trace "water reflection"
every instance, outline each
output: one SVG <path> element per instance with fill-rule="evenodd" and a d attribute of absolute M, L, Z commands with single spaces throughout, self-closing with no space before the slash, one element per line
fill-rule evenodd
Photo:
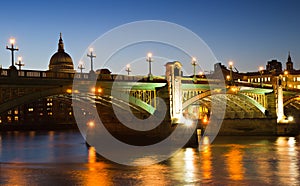
<path fill-rule="evenodd" d="M 296 146 L 296 142 L 295 137 L 279 137 L 276 142 L 277 157 L 278 163 L 277 168 L 278 166 L 277 175 L 281 183 L 296 183 L 296 185 L 299 185 L 299 167 L 298 152 Z"/>
<path fill-rule="evenodd" d="M 149 166 L 132 167 L 124 166 L 110 162 L 102 158 L 98 155 L 93 147 L 87 148 L 80 133 L 54 131 L 56 132 L 14 132 L 0 133 L 0 185 L 119 185 L 199 185 L 203 184 L 226 185 L 300 185 L 299 139 L 292 137 L 221 137 L 211 145 L 208 138 L 203 138 L 203 143 L 199 149 L 193 148 L 186 148 L 182 149 L 173 157 L 161 163 Z M 146 157 L 136 161 L 140 162 L 152 160 Z"/>
<path fill-rule="evenodd" d="M 202 147 L 200 152 L 201 154 L 201 163 L 202 173 L 202 177 L 205 179 L 211 179 L 212 177 L 212 157 L 211 146 L 209 145 L 207 145 Z"/>
<path fill-rule="evenodd" d="M 96 151 L 94 147 L 89 147 L 88 152 L 88 164 L 87 162 L 88 171 L 78 173 L 80 174 L 76 176 L 79 177 L 83 180 L 82 181 L 83 185 L 111 185 L 112 183 L 107 170 L 108 168 L 108 164 L 102 161 L 97 161 L 97 155 Z"/>
<path fill-rule="evenodd" d="M 226 160 L 227 169 L 230 179 L 237 181 L 242 180 L 244 179 L 245 167 L 244 169 L 243 160 L 243 155 L 242 146 L 238 145 L 233 145 L 229 151 L 229 152 L 225 154 Z"/>

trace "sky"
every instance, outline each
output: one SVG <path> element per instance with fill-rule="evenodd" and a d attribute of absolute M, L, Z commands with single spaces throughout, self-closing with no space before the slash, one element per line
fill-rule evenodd
<path fill-rule="evenodd" d="M 300 2 L 296 0 L 279 1 L 257 0 L 246 1 L 221 0 L 217 1 L 187 0 L 160 0 L 144 1 L 139 0 L 133 1 L 97 0 L 35 1 L 15 1 L 1 1 L 0 6 L 0 63 L 5 69 L 10 66 L 11 57 L 10 52 L 5 49 L 10 37 L 15 37 L 19 50 L 15 55 L 23 57 L 24 69 L 47 70 L 50 58 L 56 51 L 60 32 L 62 32 L 66 52 L 72 56 L 75 68 L 82 57 L 85 63 L 87 72 L 89 68 L 88 59 L 83 57 L 86 53 L 88 47 L 99 37 L 112 29 L 121 25 L 136 21 L 151 20 L 160 20 L 178 24 L 188 29 L 200 37 L 208 46 L 219 61 L 226 65 L 232 59 L 236 68 L 242 72 L 258 70 L 259 66 L 265 66 L 268 60 L 275 59 L 285 63 L 290 50 L 295 69 L 300 69 Z M 202 70 L 212 70 L 212 66 L 203 66 Z M 102 51 L 95 49 L 98 60 Z M 136 49 L 138 53 L 145 51 Z M 189 61 L 185 58 L 175 60 L 182 60 Z M 100 68 L 96 62 L 95 67 Z M 141 57 L 147 54 L 141 53 Z M 144 66 L 148 66 L 145 61 Z M 122 57 L 117 60 L 125 59 Z"/>

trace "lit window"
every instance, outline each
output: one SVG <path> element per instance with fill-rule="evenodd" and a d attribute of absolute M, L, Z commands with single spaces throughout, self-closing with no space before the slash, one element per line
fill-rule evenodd
<path fill-rule="evenodd" d="M 38 114 L 41 116 L 43 116 L 43 113 Z"/>
<path fill-rule="evenodd" d="M 15 116 L 14 119 L 16 121 L 18 121 L 18 116 Z"/>
<path fill-rule="evenodd" d="M 7 121 L 10 122 L 12 121 L 12 117 L 11 116 L 7 116 Z"/>
<path fill-rule="evenodd" d="M 35 109 L 32 108 L 28 108 L 28 111 L 31 112 Z"/>
<path fill-rule="evenodd" d="M 300 77 L 297 77 L 297 81 L 300 81 Z"/>
<path fill-rule="evenodd" d="M 72 112 L 69 112 L 69 115 L 72 115 Z"/>
<path fill-rule="evenodd" d="M 269 76 L 268 79 L 269 83 L 271 80 Z"/>

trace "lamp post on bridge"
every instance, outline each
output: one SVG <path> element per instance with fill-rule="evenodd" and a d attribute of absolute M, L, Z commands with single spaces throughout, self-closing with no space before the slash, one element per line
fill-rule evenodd
<path fill-rule="evenodd" d="M 21 67 L 26 65 L 23 63 L 22 62 L 22 57 L 20 56 L 18 58 L 18 62 L 14 64 L 18 66 L 19 66 L 19 71 L 21 71 Z"/>
<path fill-rule="evenodd" d="M 93 67 L 93 58 L 96 58 L 96 55 L 93 55 L 93 48 L 88 49 L 91 51 L 89 52 L 91 53 L 87 54 L 87 58 L 88 56 L 91 60 L 91 68 L 90 73 L 94 72 Z"/>
<path fill-rule="evenodd" d="M 262 76 L 264 68 L 261 66 L 259 67 L 260 79 L 260 87 L 263 87 L 263 80 Z"/>
<path fill-rule="evenodd" d="M 151 72 L 151 62 L 153 62 L 152 55 L 153 54 L 149 52 L 147 55 L 147 57 L 146 61 L 149 62 L 149 72 L 148 77 L 151 82 L 153 80 L 153 76 Z"/>
<path fill-rule="evenodd" d="M 18 47 L 14 47 L 15 42 L 15 38 L 10 38 L 10 41 L 11 47 L 6 46 L 6 49 L 11 51 L 12 59 L 12 66 L 11 64 L 10 69 L 12 69 L 16 70 L 16 67 L 14 65 L 14 52 L 19 50 Z"/>
<path fill-rule="evenodd" d="M 286 82 L 285 87 L 287 91 L 288 89 L 288 72 L 286 69 L 284 72 L 285 82 Z"/>
<path fill-rule="evenodd" d="M 78 67 L 79 70 L 80 68 L 80 72 L 82 75 L 82 70 L 86 68 L 83 66 L 83 62 L 81 61 L 80 60 Z"/>
<path fill-rule="evenodd" d="M 230 77 L 230 84 L 233 85 L 233 80 L 234 82 L 233 77 L 233 71 L 232 73 L 233 69 L 233 62 L 231 61 L 229 61 Z"/>
<path fill-rule="evenodd" d="M 192 57 L 192 61 L 191 64 L 193 67 L 193 78 L 195 82 L 196 79 L 196 68 L 197 62 L 195 57 Z"/>
<path fill-rule="evenodd" d="M 125 70 L 127 73 L 129 77 L 131 71 L 130 64 L 127 64 L 126 66 L 126 70 Z"/>

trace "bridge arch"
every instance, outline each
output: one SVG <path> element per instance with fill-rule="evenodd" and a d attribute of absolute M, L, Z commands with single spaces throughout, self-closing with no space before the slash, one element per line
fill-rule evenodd
<path fill-rule="evenodd" d="M 44 98 L 51 97 L 59 95 L 65 95 L 66 100 L 67 99 L 72 99 L 72 94 L 71 96 L 72 91 L 70 87 L 68 86 L 61 86 L 63 87 L 58 87 L 45 90 L 37 92 L 33 92 L 7 101 L 1 104 L 0 110 L 0 114 L 6 111 L 14 108 L 18 106 L 31 103 L 39 99 Z M 89 99 L 82 99 L 82 97 L 77 101 L 85 102 L 89 102 L 89 100 L 94 99 L 95 103 L 98 104 L 103 104 L 103 101 L 107 103 L 105 106 L 108 106 L 108 103 L 110 103 L 115 105 L 123 109 L 122 105 L 126 104 L 130 106 L 131 109 L 138 111 L 143 111 L 152 115 L 153 115 L 156 109 L 152 106 L 141 100 L 132 96 L 124 94 L 125 93 L 121 93 L 114 97 L 108 96 L 101 96 L 103 97 L 101 98 L 106 97 L 106 99 L 100 99 L 100 96 L 94 96 L 86 94 L 85 97 Z M 75 99 L 80 97 L 76 96 L 75 95 Z"/>
<path fill-rule="evenodd" d="M 237 111 L 236 107 L 244 111 L 244 112 L 248 112 L 250 108 L 253 108 L 259 110 L 264 116 L 266 113 L 266 109 L 259 103 L 252 98 L 240 93 L 222 92 L 213 92 L 213 93 L 210 90 L 203 92 L 187 100 L 183 103 L 183 109 L 187 108 L 190 105 L 196 102 L 208 97 L 215 96 L 217 99 L 214 99 L 221 102 L 227 101 L 226 105 L 232 109 L 233 111 Z M 217 97 L 217 96 L 224 96 L 219 99 Z"/>

